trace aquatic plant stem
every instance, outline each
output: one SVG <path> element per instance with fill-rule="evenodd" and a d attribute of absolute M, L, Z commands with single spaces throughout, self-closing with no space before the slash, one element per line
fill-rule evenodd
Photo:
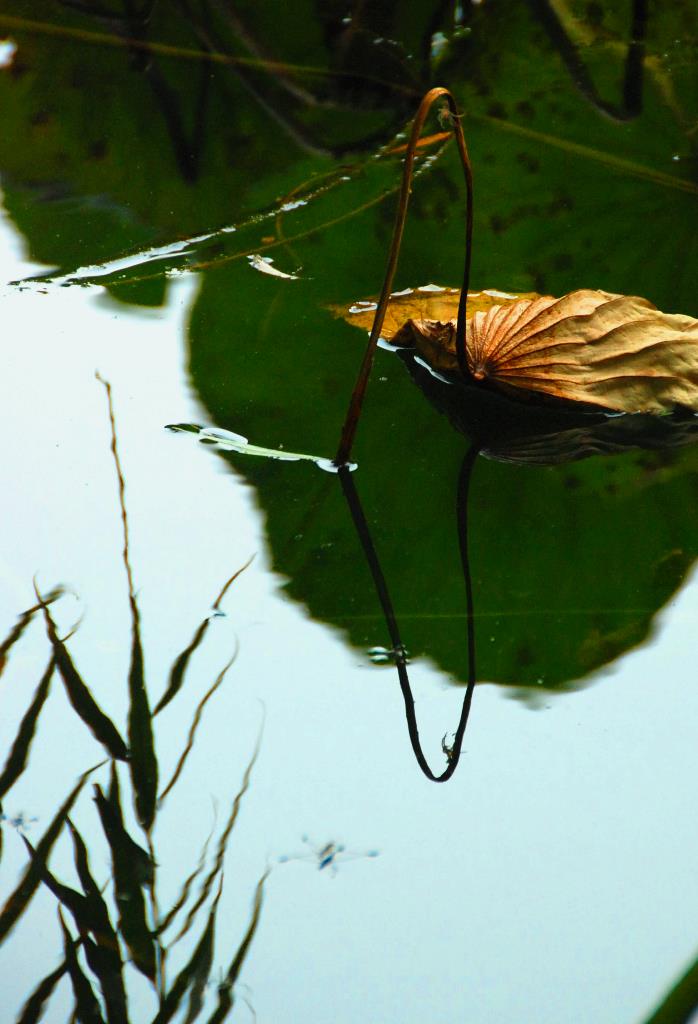
<path fill-rule="evenodd" d="M 401 245 L 411 189 L 415 153 L 427 115 L 436 100 L 443 98 L 448 104 L 448 112 L 457 144 L 465 178 L 467 197 L 464 275 L 457 320 L 456 349 L 459 367 L 464 378 L 470 379 L 465 346 L 466 312 L 471 260 L 473 213 L 473 193 L 472 170 L 460 122 L 461 118 L 452 94 L 447 88 L 437 87 L 428 92 L 422 100 L 414 119 L 405 156 L 402 181 L 393 233 L 383 285 L 374 318 L 372 330 L 349 404 L 335 461 L 338 466 L 348 464 L 379 337 L 390 297 Z"/>

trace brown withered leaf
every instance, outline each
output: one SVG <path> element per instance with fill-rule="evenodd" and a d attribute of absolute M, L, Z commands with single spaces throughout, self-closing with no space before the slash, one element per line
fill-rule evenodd
<path fill-rule="evenodd" d="M 647 299 L 581 288 L 562 297 L 510 294 L 493 291 L 469 293 L 466 330 L 467 365 L 475 381 L 487 383 L 519 397 L 546 396 L 627 413 L 661 413 L 680 405 L 698 411 L 698 320 L 688 316 L 662 313 Z M 429 287 L 395 295 L 389 305 L 382 336 L 396 345 L 416 348 L 421 357 L 435 370 L 444 373 L 458 373 L 455 336 L 459 290 Z M 356 304 L 343 314 L 346 321 L 371 329 L 373 304 Z"/>
<path fill-rule="evenodd" d="M 388 341 L 393 340 L 411 319 L 416 322 L 455 322 L 461 289 L 430 284 L 416 288 L 410 288 L 391 294 L 380 336 Z M 486 290 L 478 292 L 468 292 L 468 319 L 476 312 L 485 312 L 499 303 L 506 305 L 521 299 L 539 297 L 534 293 L 517 295 L 495 290 Z M 353 325 L 370 332 L 377 305 L 376 301 L 359 301 L 348 308 L 336 306 L 331 307 L 333 312 Z"/>

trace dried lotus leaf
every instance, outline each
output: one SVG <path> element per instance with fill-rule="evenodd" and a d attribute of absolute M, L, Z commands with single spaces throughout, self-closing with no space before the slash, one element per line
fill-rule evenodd
<path fill-rule="evenodd" d="M 469 293 L 466 329 L 466 351 L 469 370 L 476 382 L 485 382 L 522 397 L 546 396 L 627 413 L 661 413 L 682 405 L 698 412 L 698 320 L 688 316 L 663 313 L 645 298 L 619 295 L 598 290 L 580 289 L 559 298 L 547 296 L 502 296 L 495 292 Z M 394 344 L 413 346 L 433 369 L 443 373 L 459 373 L 456 351 L 456 314 L 445 315 L 450 303 L 457 312 L 458 290 L 450 289 L 442 295 L 438 306 L 418 295 L 418 309 L 406 294 L 399 305 L 390 304 L 391 336 Z M 402 313 L 409 313 L 397 331 L 392 328 Z"/>
<path fill-rule="evenodd" d="M 442 322 L 446 323 L 457 318 L 460 289 L 431 285 L 393 293 L 390 298 L 380 336 L 386 340 L 392 340 L 409 320 Z M 538 297 L 531 293 L 522 296 L 494 290 L 468 292 L 468 316 L 478 311 L 485 311 L 497 305 L 507 305 L 520 299 Z M 348 308 L 336 306 L 331 307 L 333 312 L 353 325 L 370 332 L 372 328 L 377 303 L 373 301 L 359 301 Z"/>

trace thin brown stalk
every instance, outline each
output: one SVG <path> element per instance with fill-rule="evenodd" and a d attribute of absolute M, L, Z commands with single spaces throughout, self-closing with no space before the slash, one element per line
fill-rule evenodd
<path fill-rule="evenodd" d="M 450 118 L 456 140 L 465 178 L 467 198 L 464 276 L 458 313 L 456 340 L 456 351 L 461 372 L 466 379 L 470 378 L 465 349 L 466 312 L 471 260 L 473 211 L 473 187 L 471 166 L 455 100 L 447 88 L 438 87 L 429 91 L 424 97 L 414 118 L 405 157 L 402 182 L 395 223 L 382 290 L 376 310 L 372 329 L 347 412 L 335 461 L 338 466 L 348 464 L 379 337 L 390 297 L 404 230 L 414 170 L 414 158 L 425 121 L 432 106 L 440 98 L 448 103 Z"/>

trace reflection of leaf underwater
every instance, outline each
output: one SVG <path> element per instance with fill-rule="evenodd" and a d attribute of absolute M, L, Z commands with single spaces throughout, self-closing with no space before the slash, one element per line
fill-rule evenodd
<path fill-rule="evenodd" d="M 556 468 L 507 466 L 479 458 L 472 479 L 469 533 L 478 641 L 478 678 L 512 685 L 562 688 L 613 660 L 648 636 L 653 616 L 675 592 L 698 553 L 693 511 L 698 500 L 698 458 L 691 447 L 658 453 L 633 451 Z M 355 374 L 361 334 L 340 322 L 328 333 L 325 303 L 333 267 L 328 239 L 302 292 L 256 274 L 254 293 L 242 304 L 235 298 L 245 268 L 230 267 L 206 278 L 191 323 L 191 373 L 211 422 L 263 442 L 273 438 L 295 452 L 329 453 L 335 447 L 342 407 Z M 415 660 L 426 656 L 457 681 L 466 679 L 465 600 L 454 513 L 457 475 L 465 443 L 407 378 L 401 358 L 379 351 L 356 445 L 356 483 L 392 597 L 403 640 Z M 253 485 L 264 515 L 273 568 L 286 578 L 285 593 L 306 606 L 313 617 L 340 628 L 356 650 L 389 645 L 382 615 L 337 480 L 310 467 L 230 455 L 225 458 Z M 507 450 L 526 441 L 518 433 L 524 407 L 533 437 L 559 429 L 556 409 L 534 409 L 473 387 L 481 406 L 496 401 L 497 456 L 509 459 Z M 618 432 L 615 421 L 598 413 L 564 424 L 589 431 L 596 425 Z M 437 387 L 439 382 L 407 352 L 406 361 Z M 657 431 L 665 431 L 669 417 L 651 417 Z"/>
<path fill-rule="evenodd" d="M 558 57 L 540 48 L 536 25 L 523 4 L 502 23 L 500 32 L 476 31 L 465 80 L 453 69 L 464 98 L 471 149 L 487 163 L 487 186 L 478 197 L 478 237 L 490 238 L 477 252 L 477 280 L 509 282 L 518 291 L 567 292 L 571 278 L 618 293 L 642 289 L 667 308 L 688 308 L 694 296 L 686 286 L 695 238 L 687 231 L 694 193 L 666 189 L 671 177 L 652 178 L 671 152 L 684 151 L 681 132 L 647 86 L 644 116 L 620 131 L 601 120 L 561 79 Z M 696 554 L 692 511 L 697 495 L 694 457 L 689 450 L 659 455 L 630 453 L 553 470 L 540 467 L 522 470 L 479 459 L 474 472 L 470 532 L 479 644 L 479 677 L 501 682 L 559 687 L 602 666 L 647 637 L 653 615 L 677 588 Z M 294 451 L 327 452 L 336 441 L 338 411 L 356 374 L 357 350 L 343 324 L 330 333 L 317 308 L 372 293 L 376 286 L 376 262 L 366 252 L 387 242 L 384 207 L 362 205 L 360 215 L 326 227 L 292 257 L 308 269 L 308 278 L 287 288 L 269 279 L 242 284 L 232 267 L 207 276 L 191 322 L 191 377 L 213 423 L 259 440 L 269 436 L 269 422 L 282 422 L 284 443 Z M 464 597 L 454 525 L 455 481 L 464 446 L 402 377 L 400 364 L 380 353 L 357 440 L 358 485 L 404 637 L 415 657 L 426 654 L 458 679 L 465 679 Z M 287 591 L 320 619 L 341 627 L 352 643 L 363 650 L 386 643 L 385 627 L 336 482 L 296 467 L 228 456 L 255 486 L 265 517 L 274 567 L 288 578 Z M 450 273 L 462 260 L 462 224 L 452 211 L 459 190 L 450 160 L 441 163 L 406 235 L 403 261 L 415 281 Z M 638 209 L 651 218 L 663 243 L 648 249 Z M 581 142 L 595 162 L 577 170 L 570 154 L 581 154 Z M 530 38 L 538 59 L 532 63 L 520 44 Z M 667 252 L 685 254 L 679 271 Z M 605 71 L 616 74 L 616 63 L 605 60 Z M 640 163 L 653 173 L 637 176 Z"/>

